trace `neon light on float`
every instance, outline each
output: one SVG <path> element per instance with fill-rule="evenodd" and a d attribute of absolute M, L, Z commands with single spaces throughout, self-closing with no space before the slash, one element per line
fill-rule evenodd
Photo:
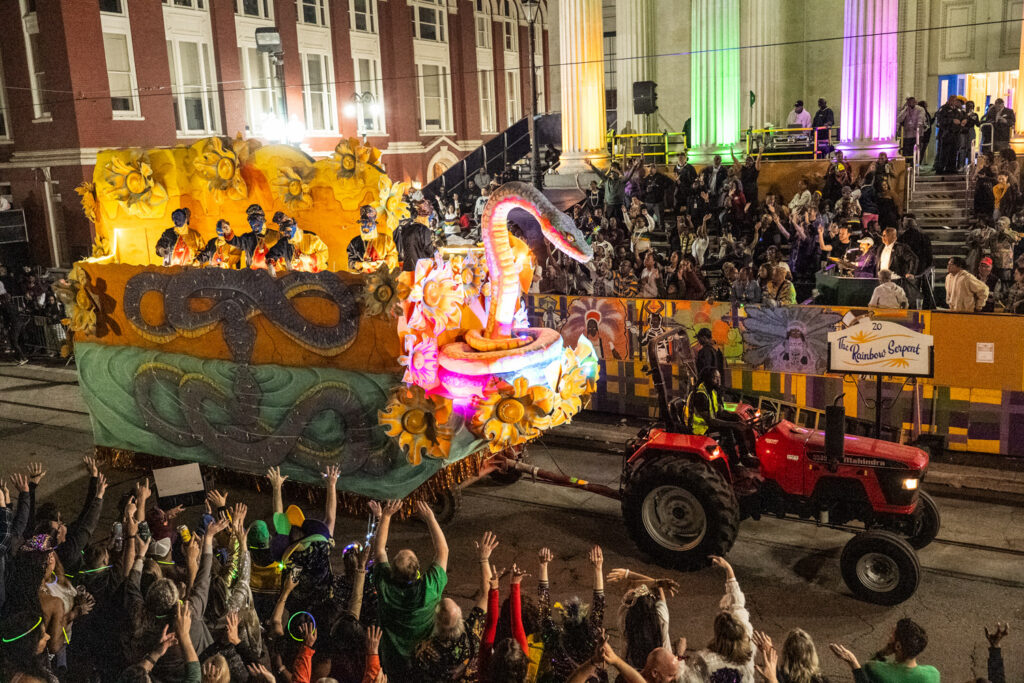
<path fill-rule="evenodd" d="M 841 116 L 840 125 L 842 149 L 855 149 L 868 146 L 877 152 L 895 148 L 894 134 L 896 129 L 898 59 L 897 54 L 898 0 L 845 0 Z M 870 145 L 871 142 L 886 142 L 890 145 Z"/>
<path fill-rule="evenodd" d="M 691 128 L 693 139 L 690 145 L 703 147 L 735 145 L 739 140 L 740 116 L 740 23 L 739 0 L 693 0 L 691 15 L 691 91 L 693 100 Z"/>

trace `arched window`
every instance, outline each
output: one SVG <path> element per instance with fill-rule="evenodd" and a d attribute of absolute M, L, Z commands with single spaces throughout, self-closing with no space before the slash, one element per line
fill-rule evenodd
<path fill-rule="evenodd" d="M 475 16 L 476 46 L 479 48 L 492 48 L 492 42 L 490 0 L 475 0 Z"/>
<path fill-rule="evenodd" d="M 519 16 L 518 7 L 513 0 L 498 0 L 499 12 L 501 18 L 503 30 L 503 47 L 505 51 L 512 52 L 518 52 L 518 20 Z"/>

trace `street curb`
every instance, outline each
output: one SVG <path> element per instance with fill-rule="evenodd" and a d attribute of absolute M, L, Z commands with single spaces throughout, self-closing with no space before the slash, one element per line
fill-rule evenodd
<path fill-rule="evenodd" d="M 929 465 L 926 480 L 929 491 L 947 497 L 978 497 L 1007 504 L 1018 505 L 1024 503 L 1024 472 L 941 462 L 933 459 Z M 559 426 L 544 434 L 543 443 L 547 445 L 606 454 L 623 455 L 626 440 L 636 437 L 638 427 L 616 423 L 600 423 L 587 420 L 578 420 L 571 423 Z"/>
<path fill-rule="evenodd" d="M 0 367 L 0 376 L 6 377 L 64 384 L 77 384 L 78 380 L 77 371 L 73 365 L 69 367 L 60 366 L 60 367 L 36 365 L 32 364 L 20 365 L 9 363 L 2 363 Z"/>

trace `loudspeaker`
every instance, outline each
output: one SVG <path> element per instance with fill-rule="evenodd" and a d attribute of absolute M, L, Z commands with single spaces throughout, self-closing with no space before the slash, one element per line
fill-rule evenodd
<path fill-rule="evenodd" d="M 828 460 L 837 463 L 843 458 L 845 437 L 845 406 L 826 406 L 825 411 L 825 453 Z"/>
<path fill-rule="evenodd" d="M 657 84 L 653 81 L 633 82 L 633 104 L 634 114 L 640 115 L 653 113 L 658 109 L 657 104 L 657 95 L 656 90 Z"/>

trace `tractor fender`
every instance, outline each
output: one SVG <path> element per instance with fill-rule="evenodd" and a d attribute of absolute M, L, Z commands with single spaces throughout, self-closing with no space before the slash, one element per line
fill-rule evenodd
<path fill-rule="evenodd" d="M 633 473 L 646 463 L 655 459 L 668 458 L 682 458 L 702 461 L 720 473 L 726 481 L 732 481 L 728 459 L 715 440 L 703 435 L 681 434 L 658 429 L 652 429 L 645 440 L 638 442 L 635 449 L 626 461 L 626 473 Z"/>

